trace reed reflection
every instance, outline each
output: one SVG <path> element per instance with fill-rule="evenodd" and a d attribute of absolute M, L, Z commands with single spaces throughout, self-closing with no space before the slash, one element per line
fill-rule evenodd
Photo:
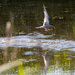
<path fill-rule="evenodd" d="M 6 41 L 5 39 L 6 43 L 5 41 L 4 51 L 4 55 L 3 53 L 4 60 L 8 61 L 9 56 L 8 58 L 9 55 L 8 52 L 9 52 L 9 48 L 8 45 L 11 39 L 10 38 L 12 35 L 13 29 L 12 31 L 12 26 L 11 22 L 7 22 L 6 27 L 6 31 L 5 29 L 6 35 Z M 11 55 L 11 61 L 14 60 L 16 60 L 17 56 L 18 49 L 16 48 L 18 47 L 14 47 L 12 52 Z"/>
<path fill-rule="evenodd" d="M 6 32 L 5 30 L 6 34 L 6 42 L 4 48 L 4 53 L 3 57 L 4 55 L 4 60 L 6 60 L 7 62 L 8 58 L 8 41 L 10 41 L 10 37 L 12 34 L 12 29 L 11 22 L 7 22 L 6 27 Z"/>

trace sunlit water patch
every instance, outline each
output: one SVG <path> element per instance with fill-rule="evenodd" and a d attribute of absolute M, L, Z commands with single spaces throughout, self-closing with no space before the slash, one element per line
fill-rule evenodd
<path fill-rule="evenodd" d="M 37 52 L 29 51 L 27 52 L 25 52 L 24 55 L 32 55 L 37 54 Z"/>
<path fill-rule="evenodd" d="M 38 33 L 35 34 L 31 33 L 30 34 L 21 36 L 16 36 L 10 37 L 10 40 L 7 40 L 7 38 L 2 38 L 4 37 L 0 38 L 0 48 L 3 48 L 7 43 L 8 47 L 15 47 L 13 46 L 21 47 L 25 47 L 30 48 L 37 47 L 39 44 L 40 48 L 41 46 L 44 51 L 46 49 L 51 50 L 51 49 L 58 50 L 63 50 L 61 49 L 66 50 L 64 49 L 75 51 L 75 41 L 70 40 L 66 40 L 62 39 L 64 40 L 60 39 L 56 39 L 54 40 L 50 39 L 46 39 L 44 38 L 53 37 L 53 35 L 46 35 Z"/>

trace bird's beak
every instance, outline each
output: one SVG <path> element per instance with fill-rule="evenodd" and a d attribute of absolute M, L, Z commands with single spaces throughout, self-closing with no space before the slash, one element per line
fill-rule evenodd
<path fill-rule="evenodd" d="M 54 25 L 53 28 L 56 34 L 56 29 Z"/>

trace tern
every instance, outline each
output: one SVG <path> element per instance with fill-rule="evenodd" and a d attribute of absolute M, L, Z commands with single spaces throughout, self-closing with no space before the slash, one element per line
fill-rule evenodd
<path fill-rule="evenodd" d="M 50 27 L 56 28 L 51 24 L 49 24 L 49 16 L 46 9 L 45 5 L 43 3 L 44 13 L 44 19 L 43 26 L 37 27 L 36 26 L 37 30 L 39 28 L 45 28 L 46 31 L 48 31 Z"/>

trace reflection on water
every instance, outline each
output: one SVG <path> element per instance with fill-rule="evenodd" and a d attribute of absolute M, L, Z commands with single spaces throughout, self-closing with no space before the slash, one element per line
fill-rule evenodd
<path fill-rule="evenodd" d="M 64 3 L 58 2 L 45 2 L 37 1 L 37 5 L 36 2 L 36 1 L 28 1 L 25 3 L 9 3 L 5 5 L 0 5 L 1 14 L 0 15 L 0 37 L 0 65 L 1 65 L 5 62 L 3 59 L 4 47 L 6 44 L 7 42 L 8 52 L 8 62 L 9 62 L 14 59 L 18 59 L 22 61 L 23 61 L 23 66 L 20 67 L 23 68 L 25 75 L 44 75 L 45 72 L 47 74 L 45 75 L 74 75 L 75 73 L 75 40 L 74 42 L 75 36 L 75 27 L 74 16 L 75 16 L 74 12 L 75 7 L 73 3 L 75 2 L 75 0 L 72 4 L 72 1 L 67 2 L 67 5 L 64 1 Z M 43 21 L 43 10 L 42 6 L 44 2 L 45 4 L 48 8 L 47 8 L 49 13 L 48 13 L 50 17 L 50 23 L 52 22 L 53 24 L 56 28 L 56 32 L 52 31 L 46 32 L 42 29 L 36 30 L 35 28 L 42 25 Z M 7 37 L 2 37 L 5 36 L 5 25 L 7 21 L 11 21 L 13 29 L 13 34 L 14 36 L 9 37 L 9 39 L 5 38 Z M 5 75 L 5 74 L 9 75 L 13 74 L 14 75 L 18 74 L 18 70 L 20 69 L 14 68 L 7 71 L 1 73 L 1 75 Z M 52 58 L 51 56 L 50 54 L 52 54 Z M 45 71 L 44 73 L 43 71 L 44 69 Z M 16 57 L 14 56 L 15 54 L 16 56 Z M 48 55 L 47 53 L 48 50 Z"/>
<path fill-rule="evenodd" d="M 47 50 L 44 55 L 42 55 L 44 59 L 45 69 L 45 74 L 47 72 L 50 62 L 50 57 L 54 56 L 52 55 L 50 55 Z"/>

